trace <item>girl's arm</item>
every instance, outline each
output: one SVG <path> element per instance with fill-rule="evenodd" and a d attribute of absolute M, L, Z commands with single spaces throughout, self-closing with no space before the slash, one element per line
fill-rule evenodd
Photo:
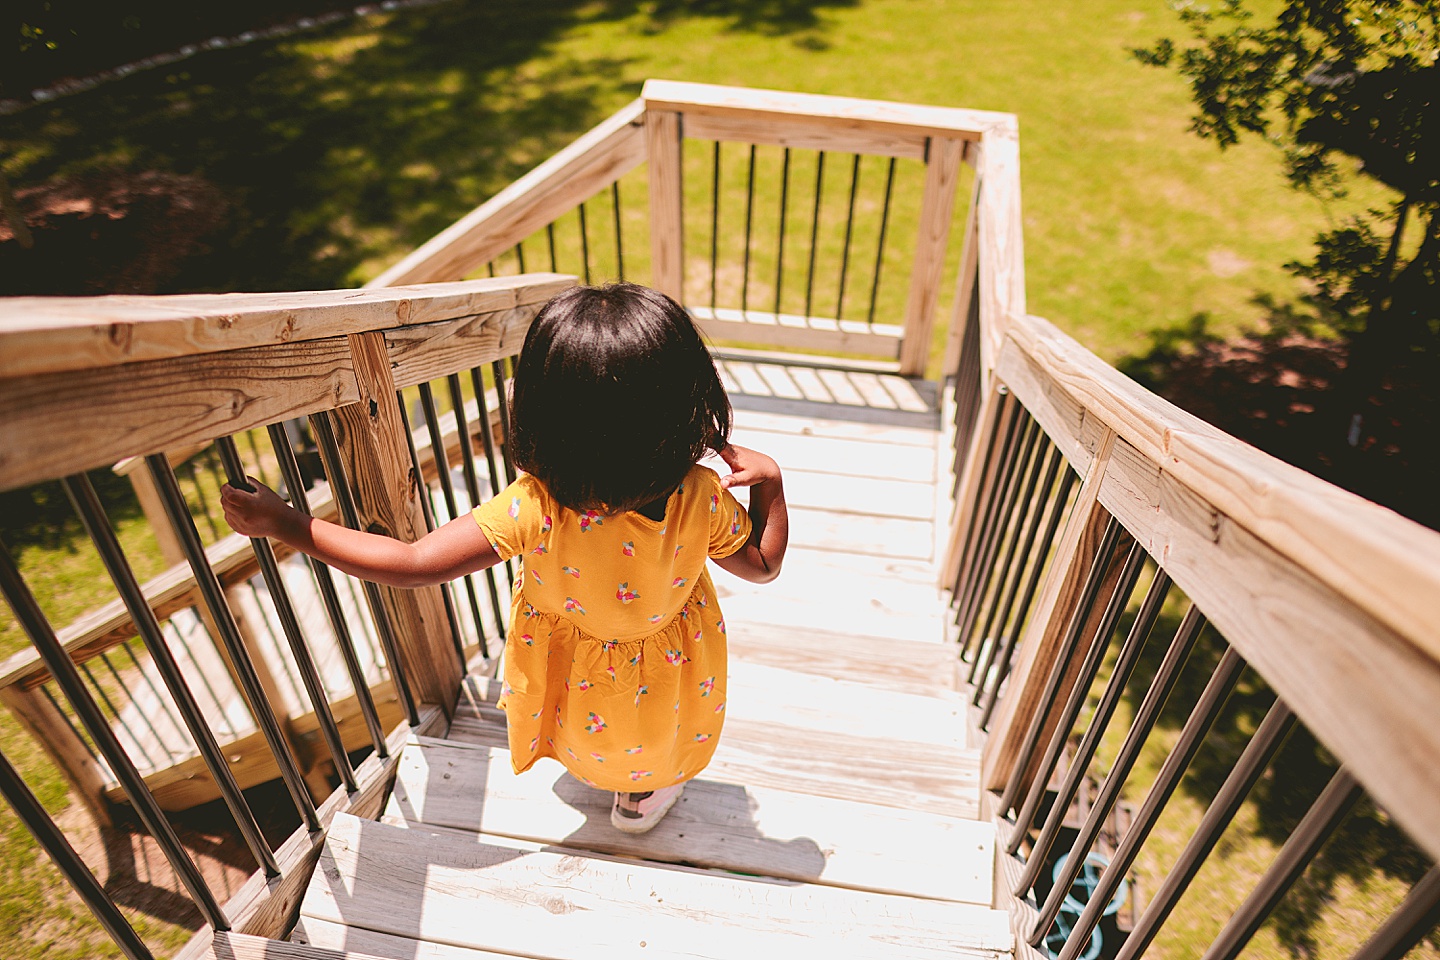
<path fill-rule="evenodd" d="M 237 533 L 254 538 L 265 537 L 276 539 L 333 567 L 359 578 L 397 587 L 413 588 L 446 582 L 496 564 L 500 559 L 471 516 L 463 515 L 410 544 L 389 537 L 354 530 L 300 513 L 252 476 L 253 493 L 224 484 L 220 495 L 226 520 Z"/>
<path fill-rule="evenodd" d="M 757 451 L 730 444 L 718 453 L 730 467 L 733 473 L 721 478 L 722 487 L 729 488 L 747 486 L 751 488 L 749 512 L 752 523 L 750 537 L 736 553 L 714 561 L 723 569 L 749 582 L 766 583 L 777 577 L 788 545 L 788 517 L 780 468 L 773 459 Z"/>

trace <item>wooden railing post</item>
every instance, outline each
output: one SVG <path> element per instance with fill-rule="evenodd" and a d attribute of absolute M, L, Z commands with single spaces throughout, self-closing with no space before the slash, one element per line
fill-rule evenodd
<path fill-rule="evenodd" d="M 335 409 L 337 438 L 362 529 L 412 542 L 425 534 L 426 528 L 421 501 L 422 485 L 413 474 L 383 332 L 368 332 L 348 335 L 361 400 Z M 461 676 L 439 587 L 434 586 L 413 590 L 381 587 L 384 611 L 396 641 L 402 662 L 390 668 L 404 670 L 416 700 L 440 705 L 449 716 L 458 697 Z"/>
<path fill-rule="evenodd" d="M 683 304 L 683 244 L 681 116 L 678 112 L 666 110 L 648 110 L 645 119 L 651 224 L 652 286 Z"/>
<path fill-rule="evenodd" d="M 1029 763 L 1034 757 L 1020 758 L 1019 751 L 1033 714 L 1047 706 L 1040 702 L 1047 679 L 1083 590 L 1085 581 L 1100 545 L 1110 515 L 1097 500 L 1115 438 L 1113 432 L 1107 432 L 1080 488 L 1074 507 L 1063 531 L 1033 613 L 1022 636 L 1011 671 L 1005 696 L 999 702 L 991 722 L 981 764 L 981 789 L 1003 789 L 1017 761 Z M 1068 675 L 1059 695 L 1066 696 L 1075 679 Z M 1087 623 L 1081 641 L 1094 634 L 1095 623 Z M 1107 573 L 1107 584 L 1117 572 Z"/>
<path fill-rule="evenodd" d="M 59 710 L 42 692 L 39 686 L 26 689 L 17 684 L 0 688 L 0 701 L 42 747 L 99 825 L 108 826 L 112 821 L 109 804 L 105 797 L 107 778 L 100 762 L 90 754 L 74 729 Z"/>
<path fill-rule="evenodd" d="M 920 222 L 912 269 L 911 282 L 904 320 L 904 338 L 901 349 L 899 373 L 904 376 L 923 376 L 929 355 L 931 335 L 941 279 L 943 273 L 957 183 L 965 150 L 965 141 L 957 138 L 935 137 L 930 140 L 926 181 L 919 218 Z"/>

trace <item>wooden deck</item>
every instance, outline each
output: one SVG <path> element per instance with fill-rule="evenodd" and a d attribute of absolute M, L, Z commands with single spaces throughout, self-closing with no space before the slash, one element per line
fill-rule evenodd
<path fill-rule="evenodd" d="M 476 960 L 488 957 L 760 957 L 829 954 L 848 957 L 1000 957 L 1012 951 L 1008 916 L 991 908 L 994 827 L 979 821 L 978 750 L 967 739 L 964 704 L 953 690 L 953 648 L 944 643 L 944 609 L 935 569 L 949 463 L 929 386 L 861 369 L 849 371 L 741 357 L 721 362 L 737 413 L 734 440 L 774 455 L 784 467 L 792 517 L 792 544 L 781 579 L 760 588 L 714 571 L 730 627 L 731 669 L 726 729 L 714 761 L 655 830 L 639 837 L 620 834 L 608 822 L 611 795 L 582 786 L 548 759 L 520 778 L 511 774 L 497 682 L 471 674 L 446 738 L 411 737 L 381 821 L 337 816 L 301 907 L 291 944 L 273 954 L 241 937 L 228 947 L 237 956 L 335 957 L 331 951 L 407 960 Z"/>

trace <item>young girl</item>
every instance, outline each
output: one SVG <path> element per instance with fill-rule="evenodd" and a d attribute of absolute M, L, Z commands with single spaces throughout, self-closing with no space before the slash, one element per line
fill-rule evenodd
<path fill-rule="evenodd" d="M 706 564 L 707 558 L 742 579 L 765 583 L 777 576 L 789 537 L 780 469 L 770 457 L 729 443 L 731 408 L 706 347 L 686 312 L 662 293 L 624 283 L 597 288 L 575 287 L 541 309 L 529 331 L 513 377 L 511 452 L 524 474 L 495 498 L 411 544 L 305 517 L 255 480 L 253 494 L 225 485 L 221 497 L 227 520 L 239 534 L 274 538 L 355 576 L 405 588 L 442 583 L 520 555 L 507 640 L 502 694 L 514 770 L 524 772 L 540 757 L 554 757 L 583 782 L 615 793 L 611 819 L 617 829 L 638 834 L 654 826 L 711 758 L 723 725 L 726 691 L 726 630 Z M 714 449 L 732 470 L 725 478 L 696 462 Z M 751 487 L 749 514 L 729 490 Z"/>

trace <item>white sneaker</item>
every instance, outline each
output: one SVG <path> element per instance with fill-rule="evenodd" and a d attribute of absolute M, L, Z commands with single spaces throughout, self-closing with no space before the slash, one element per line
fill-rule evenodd
<path fill-rule="evenodd" d="M 669 787 L 640 793 L 615 793 L 611 816 L 612 825 L 623 833 L 639 834 L 651 830 L 666 814 L 683 792 L 684 783 Z"/>

